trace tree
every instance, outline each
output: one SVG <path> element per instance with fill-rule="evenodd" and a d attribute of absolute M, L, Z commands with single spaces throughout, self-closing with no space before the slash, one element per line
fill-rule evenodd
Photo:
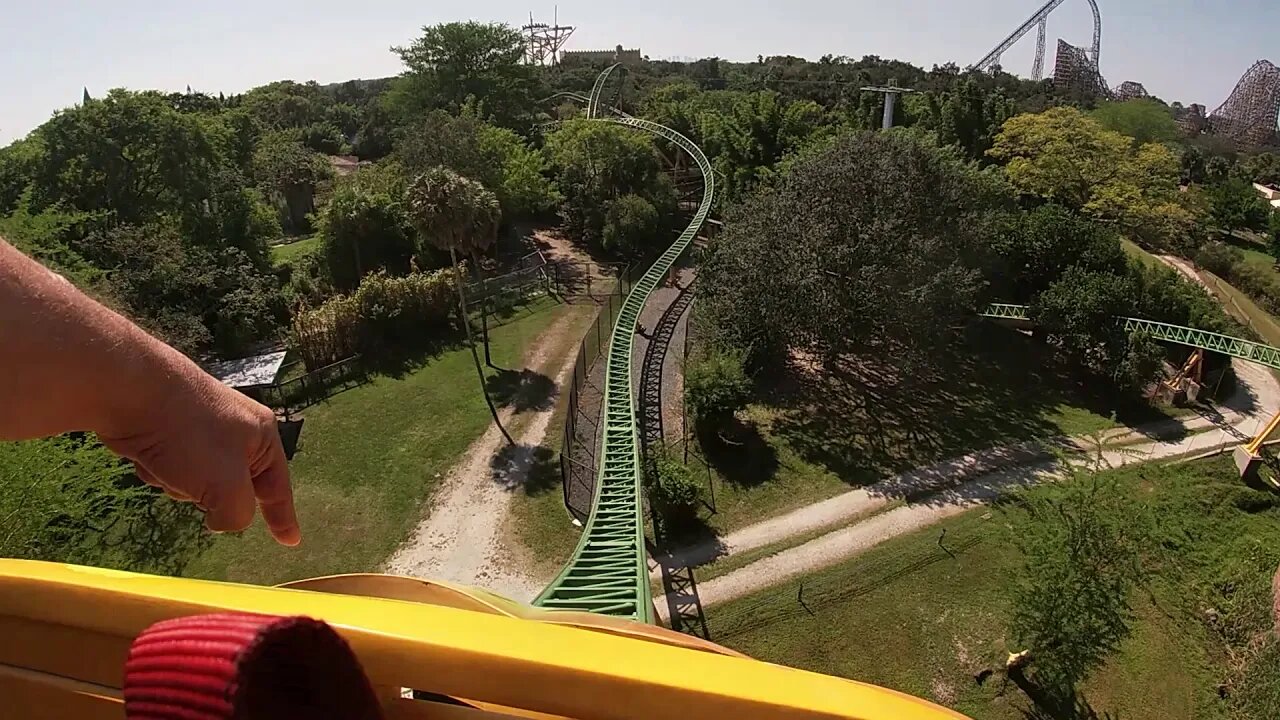
<path fill-rule="evenodd" d="M 1254 230 L 1260 232 L 1266 232 L 1272 209 L 1268 204 L 1248 181 L 1237 178 L 1231 178 L 1222 183 L 1208 186 L 1205 191 L 1210 204 L 1210 218 L 1216 227 L 1227 232 L 1238 229 Z"/>
<path fill-rule="evenodd" d="M 963 79 L 949 91 L 938 96 L 926 93 L 905 98 L 910 102 L 922 102 L 919 124 L 938 133 L 940 143 L 957 145 L 967 158 L 982 160 L 1004 122 L 1017 113 L 1017 104 L 998 88 L 985 88 L 978 78 L 970 76 Z"/>
<path fill-rule="evenodd" d="M 1145 340 L 1133 340 L 1115 319 L 1128 313 L 1138 292 L 1128 275 L 1091 271 L 1079 266 L 1071 266 L 1039 296 L 1032 307 L 1032 317 L 1058 348 L 1082 367 L 1100 376 L 1108 378 L 1117 386 L 1127 390 L 1136 390 L 1152 380 L 1159 372 L 1161 355 L 1152 353 L 1153 345 Z"/>
<path fill-rule="evenodd" d="M 785 358 L 787 351 L 805 351 L 831 363 L 852 356 L 891 353 L 905 364 L 930 361 L 943 339 L 953 335 L 983 298 L 985 255 L 999 233 L 996 217 L 1012 207 L 1012 193 L 996 174 L 982 172 L 920 134 L 899 130 L 883 133 L 849 134 L 830 147 L 798 161 L 773 189 L 762 189 L 728 215 L 725 230 L 717 237 L 700 274 L 700 301 L 720 341 L 748 352 L 751 361 Z"/>
<path fill-rule="evenodd" d="M 645 199 L 633 194 L 628 194 L 611 203 L 607 212 L 602 237 L 602 246 L 606 251 L 619 256 L 635 256 L 640 254 L 657 240 L 666 240 L 660 236 L 661 222 L 656 209 Z"/>
<path fill-rule="evenodd" d="M 403 129 L 395 155 L 410 174 L 416 175 L 436 166 L 443 166 L 479 182 L 498 196 L 505 218 L 514 219 L 536 216 L 554 207 L 558 198 L 550 180 L 543 175 L 546 163 L 541 154 L 528 146 L 522 138 L 512 131 L 484 123 L 468 108 L 459 116 L 452 116 L 442 111 L 432 111 L 421 122 Z"/>
<path fill-rule="evenodd" d="M 996 237 L 992 254 L 995 265 L 991 273 L 993 295 L 1009 302 L 1024 303 L 1032 302 L 1070 267 L 1078 267 L 1090 272 L 1107 272 L 1119 275 L 1125 273 L 1127 262 L 1117 235 L 1113 229 L 1073 213 L 1060 205 L 1049 203 L 1028 211 L 1009 214 L 1005 230 Z"/>
<path fill-rule="evenodd" d="M 1132 138 L 1132 143 L 1135 148 L 1150 142 L 1171 143 L 1177 141 L 1182 135 L 1168 107 L 1156 100 L 1148 98 L 1137 98 L 1121 102 L 1104 101 L 1090 114 L 1102 127 Z"/>
<path fill-rule="evenodd" d="M 1056 107 L 1037 114 L 1022 114 L 1007 121 L 987 155 L 1005 163 L 1005 172 L 1010 182 L 1021 192 L 1051 200 L 1104 221 L 1113 222 L 1132 237 L 1160 247 L 1185 242 L 1193 230 L 1197 219 L 1185 206 L 1178 185 L 1180 162 L 1168 148 L 1155 142 L 1134 148 L 1128 137 L 1104 128 L 1096 121 L 1072 107 Z"/>
<path fill-rule="evenodd" d="M 333 173 L 325 158 L 283 133 L 276 133 L 263 138 L 254 153 L 252 163 L 255 178 L 262 187 L 277 193 L 283 198 L 290 228 L 295 233 L 305 232 L 309 227 L 308 215 L 314 211 L 314 200 L 315 186 Z"/>
<path fill-rule="evenodd" d="M 485 399 L 495 424 L 510 444 L 515 444 L 501 423 L 491 397 L 485 387 L 485 378 L 471 333 L 465 289 L 465 280 L 457 258 L 459 251 L 474 258 L 494 242 L 500 218 L 500 208 L 496 197 L 479 183 L 444 167 L 436 167 L 418 176 L 408 189 L 407 197 L 410 219 L 424 241 L 450 253 L 459 300 L 460 322 L 464 330 Z"/>
<path fill-rule="evenodd" d="M 545 149 L 555 173 L 557 186 L 564 199 L 561 209 L 567 231 L 596 245 L 602 242 L 607 213 L 614 202 L 625 195 L 636 195 L 652 204 L 661 217 L 669 217 L 675 206 L 674 192 L 661 169 L 660 161 L 651 142 L 645 137 L 621 126 L 586 120 L 573 120 L 561 124 L 546 140 Z"/>
<path fill-rule="evenodd" d="M 414 233 L 405 205 L 405 182 L 393 171 L 378 167 L 360 169 L 352 176 L 338 182 L 330 199 L 319 217 L 318 233 L 323 238 L 325 259 L 330 277 L 337 288 L 344 291 L 353 290 L 367 273 L 383 269 L 394 275 L 402 275 L 409 272 L 415 251 Z"/>
<path fill-rule="evenodd" d="M 745 406 L 750 396 L 751 382 L 744 369 L 744 357 L 742 352 L 713 347 L 690 356 L 685 369 L 685 402 L 696 419 L 720 427 L 731 419 L 736 411 Z"/>
<path fill-rule="evenodd" d="M 1272 211 L 1268 220 L 1269 244 L 1269 250 L 1273 257 L 1277 258 L 1280 263 L 1280 211 Z"/>
<path fill-rule="evenodd" d="M 1008 626 L 1013 639 L 1027 649 L 1039 683 L 1051 689 L 1068 692 L 1106 659 L 1128 634 L 1132 615 L 1129 596 L 1143 574 L 1138 555 L 1144 526 L 1142 510 L 1126 496 L 1109 475 L 1097 473 L 1075 473 L 1071 479 L 1029 491 L 1016 500 L 1013 506 L 1018 509 L 1013 537 L 1023 554 L 1023 562 L 1012 590 L 1012 611 Z"/>
<path fill-rule="evenodd" d="M 525 49 L 525 40 L 518 30 L 504 24 L 468 21 L 446 23 L 424 27 L 422 36 L 406 47 L 392 48 L 407 68 L 392 88 L 393 103 L 402 115 L 411 116 L 428 109 L 438 108 L 457 114 L 469 100 L 478 103 L 483 117 L 492 117 L 497 124 L 506 127 L 515 127 L 532 114 L 534 98 L 533 68 L 522 62 Z"/>

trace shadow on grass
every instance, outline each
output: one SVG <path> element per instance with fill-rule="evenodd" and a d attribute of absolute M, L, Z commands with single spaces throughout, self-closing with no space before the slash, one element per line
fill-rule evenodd
<path fill-rule="evenodd" d="M 1178 432 L 1172 417 L 1138 397 L 1128 396 L 1057 361 L 1049 347 L 1022 333 L 987 323 L 976 323 L 965 330 L 963 341 L 950 348 L 939 348 L 929 370 L 914 374 L 900 370 L 895 358 L 875 359 L 851 358 L 820 369 L 792 366 L 782 388 L 773 390 L 770 400 L 783 409 L 771 428 L 806 460 L 824 465 L 852 485 L 864 485 L 903 471 L 973 451 L 1060 436 L 1064 430 L 1051 420 L 1062 406 L 1076 407 L 1130 426 L 1167 419 L 1165 432 Z"/>
<path fill-rule="evenodd" d="M 707 463 L 718 472 L 726 482 L 741 488 L 757 487 L 774 478 L 779 467 L 776 450 L 768 443 L 754 423 L 746 423 L 735 419 L 727 428 L 715 428 L 706 423 L 699 422 L 695 430 L 702 453 Z"/>
<path fill-rule="evenodd" d="M 556 461 L 556 454 L 548 448 L 541 446 L 518 444 L 505 446 L 489 461 L 493 480 L 507 490 L 513 492 L 519 490 L 530 496 L 537 496 L 560 487 L 559 465 Z"/>
<path fill-rule="evenodd" d="M 501 407 L 511 407 L 517 413 L 529 411 L 544 411 L 550 409 L 554 404 L 557 386 L 553 379 L 543 374 L 529 369 L 515 370 L 502 369 L 486 378 L 486 388 L 497 405 Z"/>
<path fill-rule="evenodd" d="M 1069 687 L 1042 686 L 1027 677 L 1021 671 L 1011 671 L 1008 678 L 1021 690 L 1031 702 L 1032 706 L 1021 711 L 1025 720 L 1117 720 L 1116 716 L 1108 712 L 1098 713 L 1082 694 Z"/>

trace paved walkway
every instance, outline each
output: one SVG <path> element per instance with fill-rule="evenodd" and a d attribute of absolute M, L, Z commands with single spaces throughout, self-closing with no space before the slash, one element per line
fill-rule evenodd
<path fill-rule="evenodd" d="M 923 528 L 995 498 L 999 493 L 1059 476 L 1058 464 L 1031 444 L 983 451 L 898 476 L 730 533 L 714 543 L 678 552 L 679 559 L 693 563 L 756 549 L 872 514 L 871 518 L 837 529 L 808 542 L 778 552 L 729 573 L 698 584 L 698 595 L 703 608 L 742 596 L 839 562 L 891 538 Z M 1152 438 L 1103 452 L 1103 460 L 1111 467 L 1172 457 L 1201 453 L 1250 438 L 1263 428 L 1271 408 L 1280 405 L 1280 383 L 1264 368 L 1239 360 L 1232 362 L 1238 377 L 1237 392 L 1225 403 L 1222 415 L 1206 414 L 1182 421 L 1168 421 L 1113 434 L 1108 440 L 1125 442 L 1136 437 Z M 874 513 L 905 496 L 909 504 L 878 514 Z M 666 618 L 669 602 L 657 602 L 660 615 Z"/>

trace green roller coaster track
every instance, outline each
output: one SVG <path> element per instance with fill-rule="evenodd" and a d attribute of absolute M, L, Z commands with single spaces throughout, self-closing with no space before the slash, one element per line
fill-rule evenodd
<path fill-rule="evenodd" d="M 641 310 L 655 288 L 692 241 L 709 215 L 714 195 L 714 175 L 708 159 L 697 146 L 681 134 L 665 126 L 627 115 L 601 101 L 609 79 L 619 65 L 612 65 L 596 79 L 590 98 L 574 93 L 557 93 L 554 97 L 567 97 L 587 103 L 587 118 L 639 129 L 667 140 L 684 150 L 697 163 L 704 179 L 704 195 L 692 222 L 636 283 L 624 301 L 610 337 L 606 360 L 603 429 L 598 475 L 591 512 L 573 556 L 552 583 L 533 602 L 544 608 L 585 611 L 653 623 L 653 610 L 646 556 L 642 508 L 643 485 L 632 384 L 632 340 Z M 1132 317 L 1117 317 L 1127 331 L 1147 333 L 1155 339 L 1218 352 L 1280 370 L 1280 349 L 1207 331 Z M 1028 305 L 991 304 L 978 315 L 987 318 L 1032 321 Z"/>
<path fill-rule="evenodd" d="M 1134 317 L 1116 317 L 1117 322 L 1122 324 L 1127 332 L 1142 332 L 1158 340 L 1216 352 L 1246 360 L 1275 369 L 1280 369 L 1280 349 L 1270 346 L 1213 332 Z M 979 316 L 997 319 L 1031 321 L 1030 306 L 996 303 L 985 308 Z"/>
<path fill-rule="evenodd" d="M 653 608 L 646 557 L 641 494 L 643 487 L 632 386 L 632 340 L 641 311 L 647 299 L 695 237 L 708 216 L 714 198 L 714 178 L 709 160 L 693 142 L 671 128 L 616 112 L 616 116 L 602 117 L 601 95 L 617 64 L 600 74 L 588 100 L 588 118 L 636 128 L 665 139 L 684 150 L 695 160 L 704 178 L 704 194 L 691 223 L 633 287 L 623 304 L 611 334 L 606 361 L 603 432 L 597 481 L 591 512 L 574 554 L 555 580 L 535 599 L 534 604 L 541 607 L 594 612 L 653 623 Z"/>

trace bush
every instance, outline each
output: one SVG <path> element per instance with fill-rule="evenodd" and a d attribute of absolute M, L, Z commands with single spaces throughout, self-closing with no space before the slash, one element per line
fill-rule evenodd
<path fill-rule="evenodd" d="M 301 137 L 303 145 L 315 151 L 328 155 L 340 155 L 350 149 L 346 144 L 345 138 L 341 129 L 331 122 L 317 122 L 302 128 Z"/>
<path fill-rule="evenodd" d="M 643 254 L 646 248 L 664 240 L 658 237 L 661 225 L 658 213 L 652 204 L 643 198 L 629 193 L 612 203 L 606 215 L 602 239 L 603 248 L 610 253 L 622 256 L 634 256 Z"/>
<path fill-rule="evenodd" d="M 328 204 L 320 215 L 318 230 L 323 239 L 325 260 L 332 280 L 338 289 L 349 290 L 358 285 L 362 276 L 377 270 L 385 270 L 394 275 L 403 275 L 409 272 L 416 245 L 413 229 L 404 206 L 404 182 L 397 174 L 377 168 L 367 168 L 338 183 Z"/>
<path fill-rule="evenodd" d="M 372 359 L 383 358 L 425 346 L 434 336 L 431 330 L 443 327 L 449 322 L 455 290 L 450 270 L 442 270 L 429 273 L 413 273 L 401 278 L 393 278 L 382 272 L 367 276 L 353 294 L 332 298 L 316 308 L 298 313 L 293 323 L 293 340 L 309 370 L 314 370 L 358 353 Z"/>
<path fill-rule="evenodd" d="M 1225 278 L 1231 277 L 1235 266 L 1243 261 L 1242 254 L 1237 250 L 1222 242 L 1215 241 L 1203 245 L 1196 254 L 1194 259 L 1197 264 L 1215 274 Z"/>
<path fill-rule="evenodd" d="M 694 480 L 688 467 L 666 453 L 662 453 L 655 460 L 654 476 L 651 480 L 651 497 L 656 504 L 659 516 L 664 524 L 664 531 L 677 532 L 688 528 L 696 520 L 698 508 L 701 501 L 701 486 Z"/>
<path fill-rule="evenodd" d="M 685 401 L 691 414 L 699 421 L 725 422 L 738 410 L 745 406 L 751 394 L 751 382 L 744 369 L 744 357 L 741 352 L 715 349 L 692 355 L 685 368 Z"/>

